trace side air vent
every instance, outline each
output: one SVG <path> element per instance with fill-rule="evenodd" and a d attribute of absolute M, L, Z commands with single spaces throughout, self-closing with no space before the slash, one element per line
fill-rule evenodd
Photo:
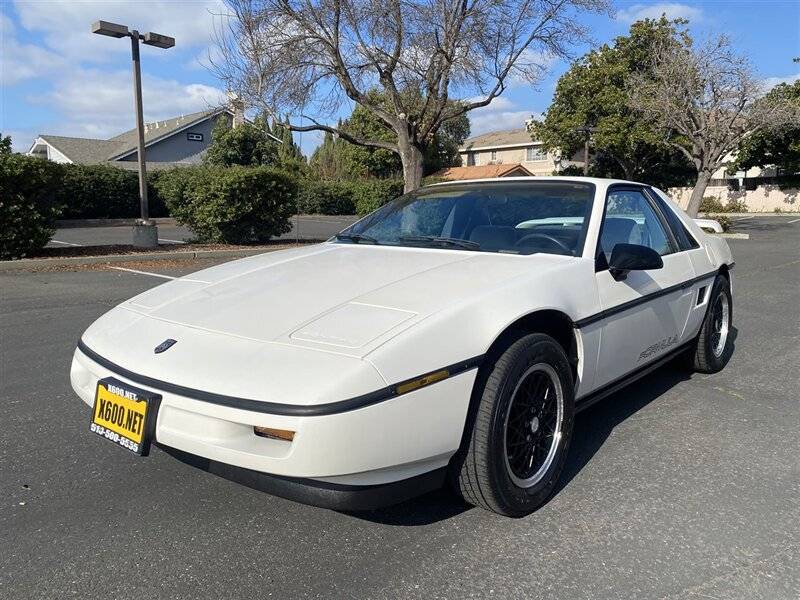
<path fill-rule="evenodd" d="M 707 287 L 708 286 L 704 286 L 700 288 L 699 287 L 697 300 L 695 305 L 701 305 L 704 301 L 706 293 Z"/>

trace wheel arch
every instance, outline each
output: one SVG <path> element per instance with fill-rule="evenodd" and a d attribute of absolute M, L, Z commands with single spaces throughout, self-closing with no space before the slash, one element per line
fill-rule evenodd
<path fill-rule="evenodd" d="M 475 380 L 470 400 L 459 449 L 451 459 L 451 466 L 465 450 L 469 443 L 469 436 L 473 426 L 483 387 L 487 378 L 491 372 L 492 366 L 501 353 L 522 335 L 533 333 L 543 333 L 552 337 L 562 346 L 570 363 L 573 379 L 577 382 L 579 359 L 579 347 L 578 330 L 574 327 L 574 322 L 565 312 L 555 309 L 540 309 L 519 317 L 498 333 L 490 345 Z"/>
<path fill-rule="evenodd" d="M 531 333 L 542 333 L 551 336 L 562 346 L 572 368 L 573 378 L 577 379 L 579 359 L 579 349 L 578 330 L 574 327 L 574 322 L 565 312 L 555 309 L 540 309 L 524 315 L 507 325 L 494 339 L 486 353 L 487 363 L 508 347 L 511 343 L 521 335 Z"/>

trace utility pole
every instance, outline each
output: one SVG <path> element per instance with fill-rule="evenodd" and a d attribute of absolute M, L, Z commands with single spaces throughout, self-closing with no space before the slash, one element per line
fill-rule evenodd
<path fill-rule="evenodd" d="M 98 21 L 92 24 L 92 32 L 97 34 L 115 38 L 129 37 L 131 41 L 132 65 L 134 85 L 134 104 L 136 115 L 138 168 L 139 176 L 140 216 L 133 228 L 133 245 L 139 247 L 156 248 L 158 244 L 158 235 L 156 223 L 149 218 L 149 208 L 147 186 L 142 94 L 139 40 L 148 45 L 168 49 L 175 45 L 174 38 L 151 32 L 142 35 L 136 30 L 129 31 L 128 26 L 102 21 Z"/>

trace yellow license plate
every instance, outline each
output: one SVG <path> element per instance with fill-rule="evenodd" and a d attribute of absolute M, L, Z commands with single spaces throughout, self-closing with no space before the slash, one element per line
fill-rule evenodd
<path fill-rule="evenodd" d="M 151 392 L 137 388 L 112 378 L 107 378 L 99 381 L 97 386 L 90 430 L 124 448 L 141 455 L 147 455 L 154 431 L 155 418 L 160 396 Z"/>

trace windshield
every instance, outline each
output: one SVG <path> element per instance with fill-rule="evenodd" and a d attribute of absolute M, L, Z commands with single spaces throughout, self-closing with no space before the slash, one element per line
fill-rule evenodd
<path fill-rule="evenodd" d="M 511 182 L 458 184 L 425 188 L 393 200 L 336 236 L 337 243 L 410 246 L 521 254 L 544 253 L 578 256 L 582 253 L 595 187 L 590 183 L 553 181 Z"/>

